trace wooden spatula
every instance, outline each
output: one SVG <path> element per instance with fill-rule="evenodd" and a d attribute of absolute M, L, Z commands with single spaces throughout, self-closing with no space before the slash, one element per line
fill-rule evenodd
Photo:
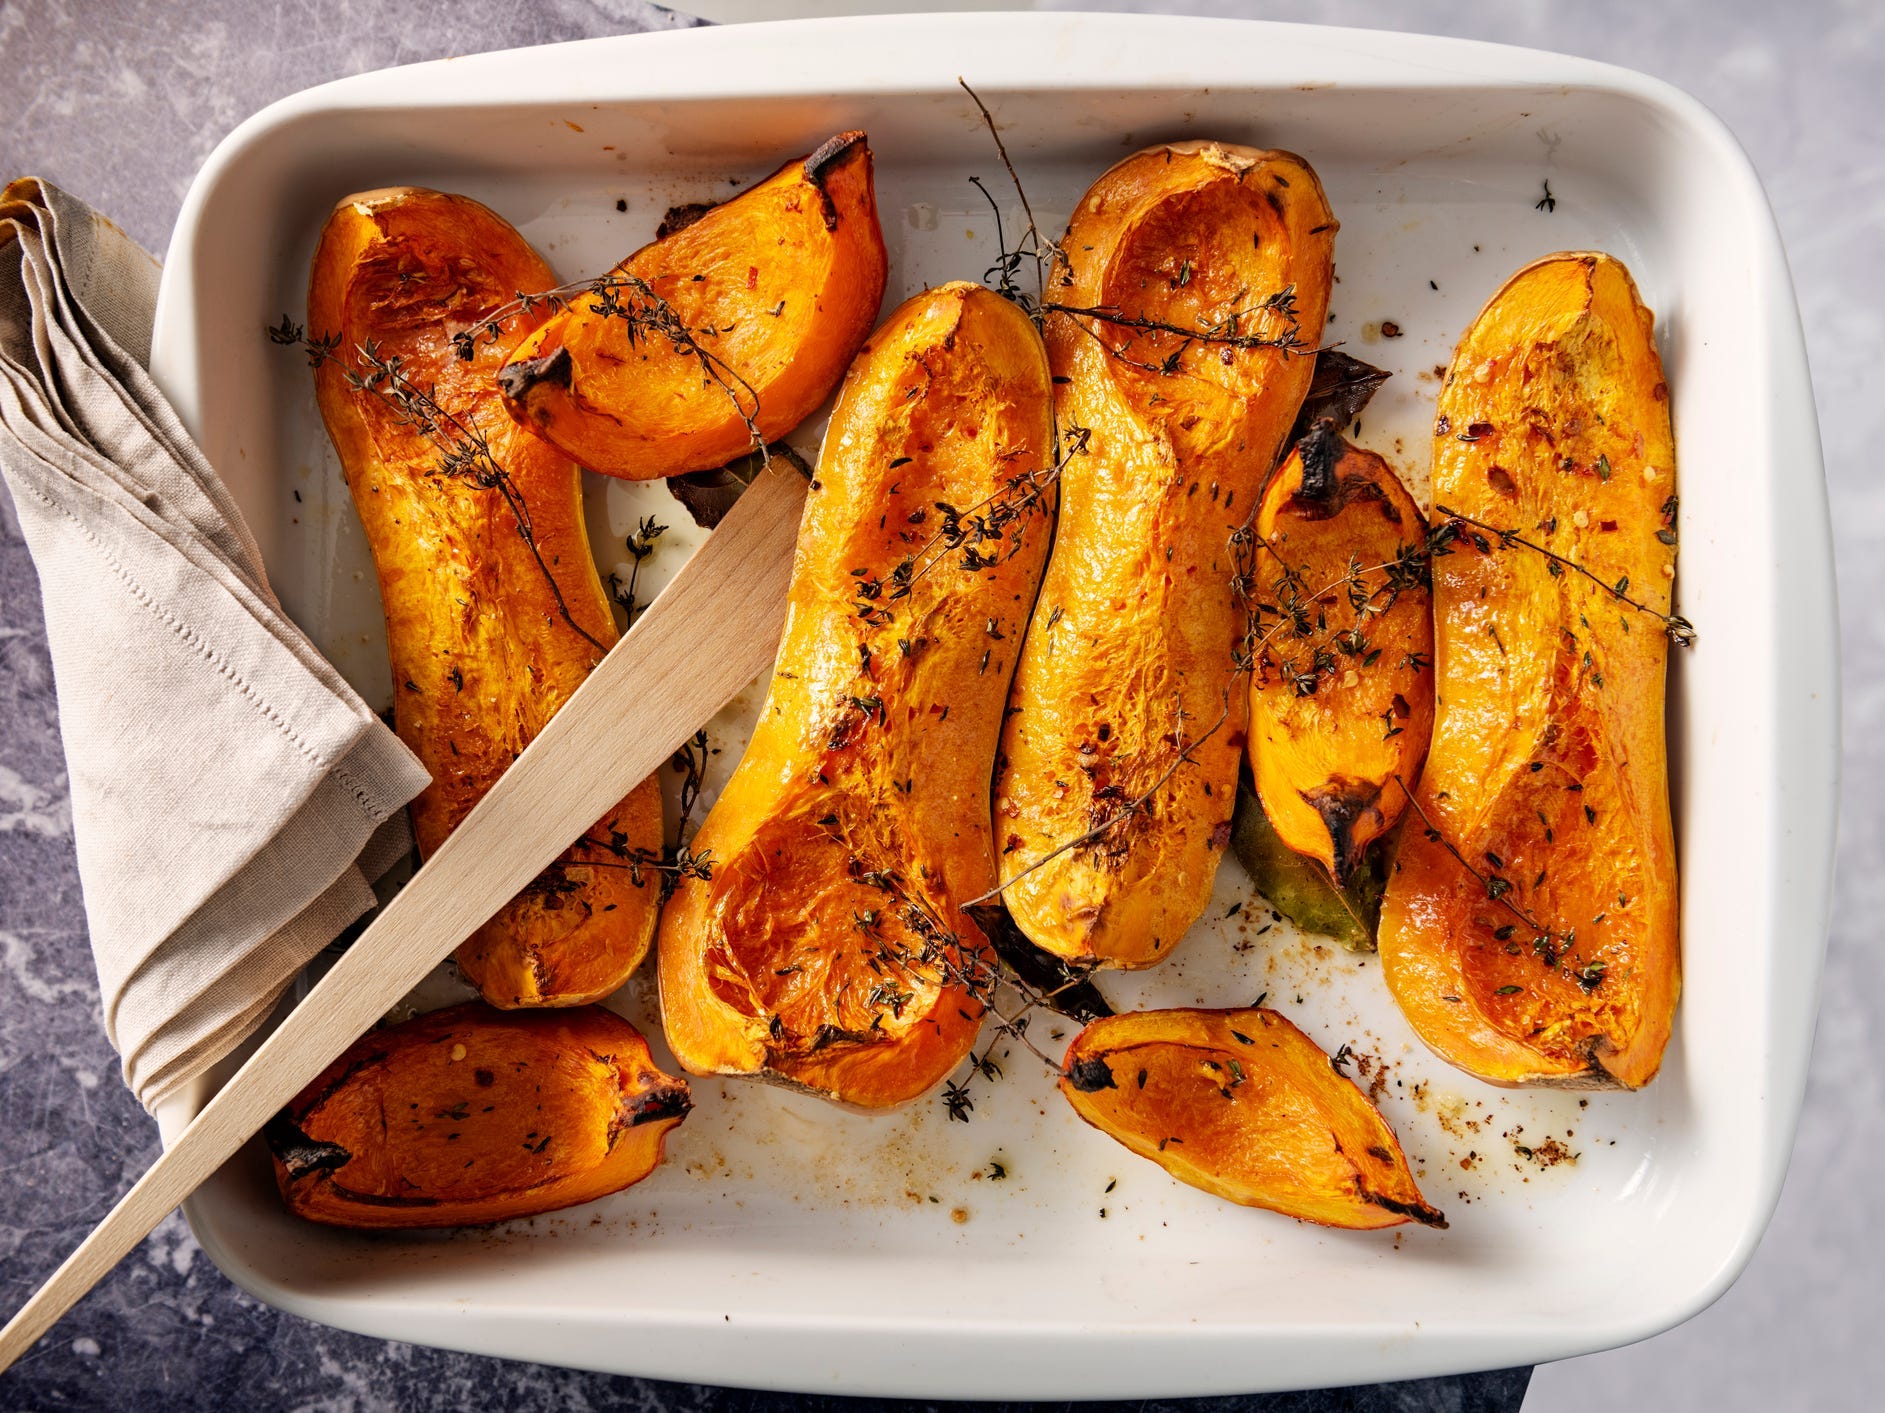
<path fill-rule="evenodd" d="M 0 1371 L 9 1366 L 170 1212 L 462 940 L 518 892 L 606 810 L 657 768 L 705 721 L 774 660 L 785 614 L 793 553 L 806 487 L 801 475 L 778 461 L 756 478 L 705 544 L 452 834 L 313 989 L 0 1333 Z"/>

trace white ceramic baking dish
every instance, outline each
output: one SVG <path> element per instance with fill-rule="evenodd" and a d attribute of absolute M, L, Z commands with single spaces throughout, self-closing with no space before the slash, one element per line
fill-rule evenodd
<path fill-rule="evenodd" d="M 1388 1072 L 1381 1099 L 1451 1230 L 1344 1235 L 1216 1203 L 1084 1128 L 1018 1053 L 961 1125 L 931 1100 L 874 1120 L 762 1087 L 708 1081 L 654 1178 L 595 1206 L 498 1230 L 403 1238 L 326 1232 L 285 1217 L 255 1152 L 234 1163 L 187 1205 L 201 1243 L 231 1278 L 270 1303 L 350 1330 L 519 1358 L 713 1383 L 924 1397 L 1124 1397 L 1343 1384 L 1554 1359 L 1638 1339 L 1683 1320 L 1720 1294 L 1745 1264 L 1777 1198 L 1802 1095 L 1828 904 L 1838 726 L 1831 550 L 1813 405 L 1795 306 L 1774 225 L 1751 166 L 1718 121 L 1685 95 L 1638 74 L 1546 54 L 1415 36 L 1233 22 L 1030 14 L 842 20 L 662 33 L 455 60 L 344 80 L 275 104 L 224 141 L 191 188 L 171 249 L 157 322 L 153 368 L 249 515 L 288 607 L 370 696 L 388 696 L 371 574 L 299 360 L 268 345 L 263 326 L 302 307 L 307 262 L 324 212 L 348 190 L 409 181 L 469 191 L 517 222 L 567 278 L 599 271 L 646 237 L 668 203 L 721 195 L 844 127 L 870 130 L 893 269 L 891 297 L 989 265 L 994 223 L 968 176 L 989 178 L 1011 222 L 1018 211 L 956 76 L 968 77 L 999 115 L 1036 207 L 1056 227 L 1086 184 L 1117 156 L 1155 139 L 1201 135 L 1299 150 L 1319 167 L 1343 223 L 1332 335 L 1396 373 L 1362 430 L 1422 490 L 1435 375 L 1458 332 L 1511 269 L 1546 251 L 1597 245 L 1627 259 L 1656 313 L 1675 400 L 1682 488 L 1680 604 L 1701 638 L 1674 666 L 1671 701 L 1687 973 L 1677 1032 L 1660 1079 L 1640 1095 L 1517 1094 L 1476 1085 L 1425 1054 L 1384 995 L 1374 968 L 1265 923 L 1244 876 L 1227 862 L 1214 910 L 1168 968 L 1109 985 L 1116 1003 L 1244 1004 L 1263 991 L 1332 1051 L 1344 1041 Z M 666 504 L 664 490 L 596 483 L 590 510 L 606 566 L 637 513 Z M 738 752 L 738 708 L 715 725 L 721 776 Z M 618 1004 L 652 1026 L 650 999 L 638 982 Z M 658 582 L 685 551 L 678 529 L 653 564 Z M 172 1135 L 204 1098 L 196 1092 L 162 1115 Z M 1575 1162 L 1531 1161 L 1550 1135 Z"/>

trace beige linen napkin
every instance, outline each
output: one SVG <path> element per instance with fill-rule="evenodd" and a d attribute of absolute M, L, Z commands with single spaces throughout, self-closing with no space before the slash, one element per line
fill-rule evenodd
<path fill-rule="evenodd" d="M 22 178 L 0 195 L 0 468 L 41 581 L 69 778 L 77 858 L 107 1031 L 123 1058 L 126 1081 L 146 1106 L 227 1054 L 259 1024 L 308 959 L 375 902 L 370 883 L 407 848 L 403 806 L 429 783 L 425 770 L 285 615 L 268 585 L 255 542 L 222 484 L 145 370 L 157 284 L 156 262 L 88 207 L 43 181 Z"/>

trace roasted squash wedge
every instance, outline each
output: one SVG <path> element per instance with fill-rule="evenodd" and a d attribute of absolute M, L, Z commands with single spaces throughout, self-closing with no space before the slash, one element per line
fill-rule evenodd
<path fill-rule="evenodd" d="M 1314 424 L 1264 490 L 1255 524 L 1260 602 L 1277 616 L 1261 635 L 1251 681 L 1250 761 L 1264 813 L 1288 847 L 1320 863 L 1338 890 L 1346 885 L 1368 847 L 1399 819 L 1408 798 L 1396 779 L 1414 783 L 1428 746 L 1433 713 L 1432 640 L 1424 515 L 1382 457 L 1348 443 L 1327 418 Z"/>
<path fill-rule="evenodd" d="M 1191 142 L 1149 149 L 1119 162 L 1084 195 L 1061 244 L 1045 327 L 1066 459 L 1057 539 L 1014 685 L 994 806 L 1005 901 L 1018 926 L 1036 945 L 1072 960 L 1137 968 L 1164 960 L 1205 906 L 1227 842 L 1248 716 L 1248 692 L 1234 671 L 1248 619 L 1232 581 L 1241 571 L 1231 538 L 1249 519 L 1311 379 L 1330 286 L 1335 224 L 1314 171 L 1293 155 Z"/>
<path fill-rule="evenodd" d="M 1667 779 L 1664 695 L 1675 551 L 1676 476 L 1667 387 L 1647 311 L 1624 265 L 1607 255 L 1579 251 L 1548 257 L 1521 270 L 1492 299 L 1459 343 L 1441 398 L 1434 439 L 1435 523 L 1458 533 L 1433 570 L 1438 708 L 1431 751 L 1385 895 L 1379 947 L 1387 984 L 1422 1039 L 1453 1064 L 1492 1083 L 1638 1087 L 1655 1076 L 1670 1030 L 1679 985 L 1677 882 Z"/>
<path fill-rule="evenodd" d="M 1424 1202 L 1393 1132 L 1359 1088 L 1331 1065 L 1330 1057 L 1284 1017 L 1269 1009 L 1225 1010 L 1172 1009 L 1098 1019 L 1078 1033 L 1068 1051 L 1059 1088 L 1081 1118 L 1181 1181 L 1228 1200 L 1335 1227 L 1373 1229 L 1413 1222 L 1444 1228 L 1444 1215 Z"/>
<path fill-rule="evenodd" d="M 644 1040 L 632 1024 L 599 1006 L 549 1012 L 501 1012 L 475 1001 L 376 1031 L 357 1041 L 266 1127 L 264 1137 L 282 1196 L 291 1211 L 314 1222 L 357 1228 L 442 1227 L 496 1222 L 587 1202 L 637 1183 L 659 1164 L 666 1136 L 692 1107 L 687 1083 L 655 1068 Z"/>
<path fill-rule="evenodd" d="M 420 852 L 427 855 L 444 840 L 598 662 L 617 632 L 586 541 L 578 467 L 504 418 L 491 380 L 510 347 L 534 320 L 526 313 L 503 320 L 495 340 L 483 329 L 519 289 L 544 288 L 553 278 L 541 259 L 503 218 L 467 198 L 412 187 L 349 196 L 330 215 L 314 259 L 308 304 L 310 338 L 330 352 L 316 363 L 317 396 L 374 555 L 391 654 L 396 728 L 434 778 L 410 810 Z M 572 1005 L 604 997 L 619 987 L 649 949 L 659 905 L 657 881 L 624 858 L 662 849 L 662 810 L 658 784 L 651 778 L 630 794 L 547 872 L 458 948 L 457 963 L 488 1001 L 501 1006 Z M 453 336 L 477 334 L 469 361 L 457 356 Z"/>
<path fill-rule="evenodd" d="M 770 441 L 790 431 L 829 396 L 876 319 L 887 278 L 887 258 L 875 206 L 871 154 L 863 132 L 845 132 L 741 194 L 673 229 L 618 264 L 602 290 L 578 295 L 518 346 L 499 377 L 511 416 L 585 466 L 623 478 L 648 479 L 716 468 L 752 448 L 756 434 Z"/>
<path fill-rule="evenodd" d="M 964 1058 L 980 1027 L 987 939 L 960 907 L 996 884 L 987 797 L 1007 687 L 1052 530 L 1052 429 L 1046 356 L 1030 320 L 1012 304 L 978 285 L 952 284 L 917 295 L 894 312 L 859 355 L 840 393 L 802 521 L 786 626 L 771 687 L 746 754 L 693 842 L 712 856 L 712 879 L 684 878 L 667 908 L 659 935 L 663 1027 L 677 1059 L 693 1073 L 756 1074 L 861 1106 L 889 1106 L 930 1089 Z M 999 503 L 1010 510 L 992 541 L 970 527 Z"/>

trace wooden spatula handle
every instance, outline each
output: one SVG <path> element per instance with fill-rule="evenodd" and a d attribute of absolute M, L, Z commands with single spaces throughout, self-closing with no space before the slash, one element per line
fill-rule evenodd
<path fill-rule="evenodd" d="M 285 1104 L 457 945 L 560 854 L 589 824 L 665 761 L 698 727 L 775 659 L 806 483 L 797 473 L 776 462 L 753 482 L 708 541 L 432 857 L 75 1251 L 0 1332 L 0 1370 L 9 1365 Z"/>

